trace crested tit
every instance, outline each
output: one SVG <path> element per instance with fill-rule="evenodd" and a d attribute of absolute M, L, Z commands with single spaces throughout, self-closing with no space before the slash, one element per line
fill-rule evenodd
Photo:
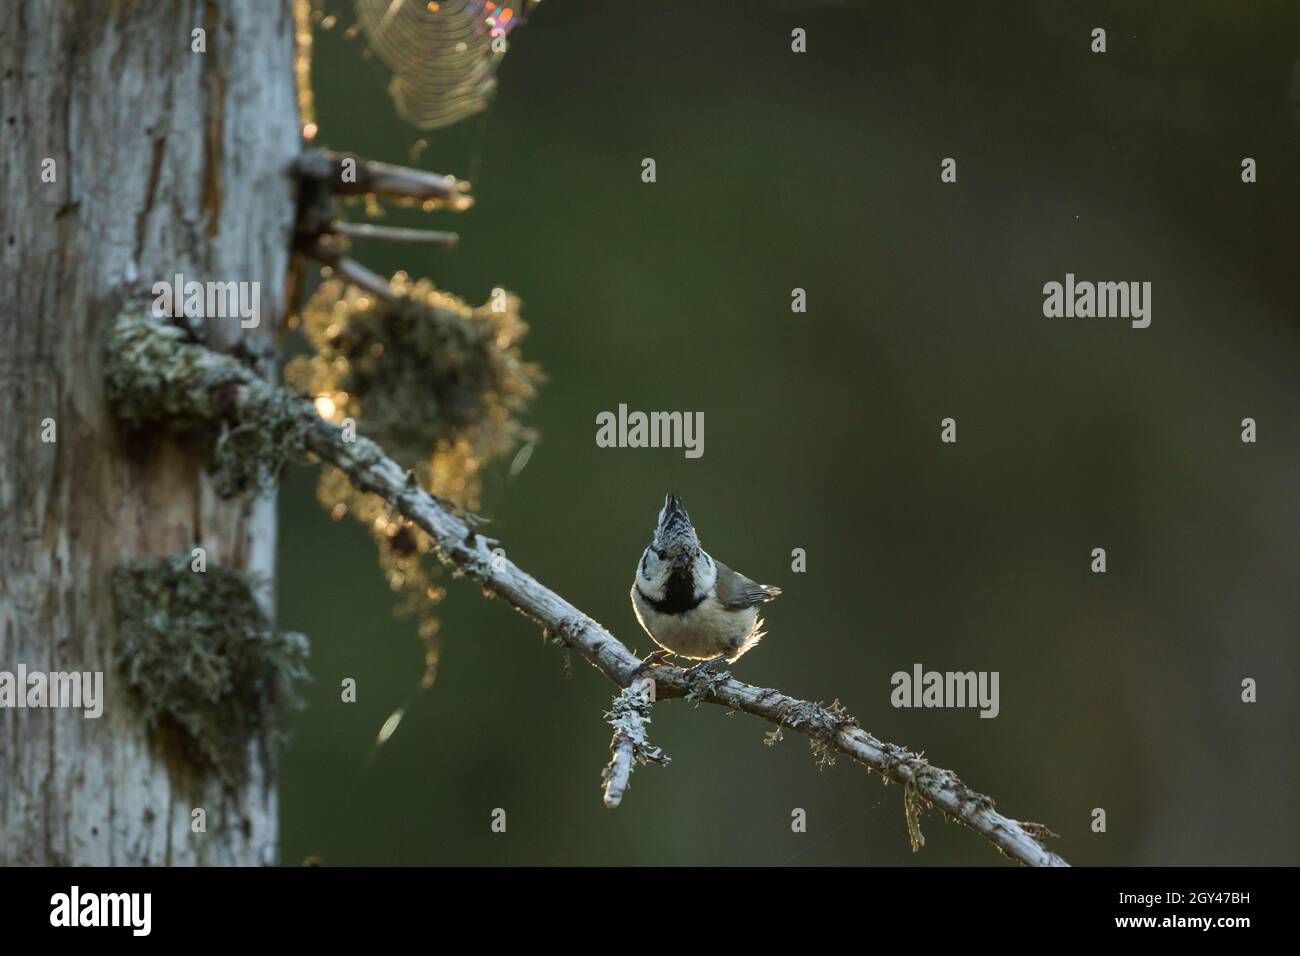
<path fill-rule="evenodd" d="M 635 613 L 644 630 L 663 650 L 654 652 L 646 660 L 646 665 L 657 664 L 668 654 L 702 661 L 689 669 L 692 673 L 724 660 L 732 664 L 763 637 L 758 607 L 780 595 L 780 588 L 758 584 L 726 566 L 703 550 L 691 521 L 680 500 L 670 493 L 665 500 L 651 544 L 645 549 L 637 568 L 631 594 Z"/>

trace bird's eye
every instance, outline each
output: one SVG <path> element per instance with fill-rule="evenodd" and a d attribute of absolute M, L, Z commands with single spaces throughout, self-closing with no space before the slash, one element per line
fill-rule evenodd
<path fill-rule="evenodd" d="M 667 556 L 665 551 L 661 550 L 656 550 L 655 552 L 658 559 L 662 561 L 666 559 Z"/>

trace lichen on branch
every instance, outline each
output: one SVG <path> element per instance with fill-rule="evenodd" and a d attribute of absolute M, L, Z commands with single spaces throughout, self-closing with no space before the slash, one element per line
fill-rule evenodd
<path fill-rule="evenodd" d="M 660 748 L 649 743 L 646 727 L 651 723 L 651 690 L 654 682 L 644 678 L 632 683 L 613 699 L 611 710 L 604 716 L 614 731 L 611 743 L 611 760 L 602 772 L 605 805 L 612 809 L 619 806 L 628 786 L 632 770 L 636 764 L 655 763 L 666 767 L 672 760 Z"/>
<path fill-rule="evenodd" d="M 246 350 L 220 364 L 207 349 L 177 350 L 176 346 L 190 341 L 187 330 L 155 321 L 142 307 L 127 307 L 110 327 L 105 344 L 105 388 L 109 403 L 119 423 L 130 432 L 153 434 L 162 433 L 197 441 L 204 450 L 219 493 L 227 498 L 277 480 L 285 465 L 301 457 L 306 427 L 314 416 L 295 396 L 275 388 L 246 395 L 245 376 L 265 377 L 265 356 Z"/>
<path fill-rule="evenodd" d="M 257 582 L 249 575 L 220 567 L 192 570 L 190 554 L 142 560 L 117 567 L 111 580 L 117 621 L 114 658 L 152 729 L 177 732 L 191 762 L 212 770 L 232 788 L 246 781 L 250 744 L 258 740 L 272 746 L 283 740 L 289 714 L 300 705 L 293 684 L 307 678 L 308 643 L 303 634 L 273 630 L 254 595 Z"/>

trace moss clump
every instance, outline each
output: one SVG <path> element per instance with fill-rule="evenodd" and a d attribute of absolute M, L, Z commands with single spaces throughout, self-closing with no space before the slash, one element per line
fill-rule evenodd
<path fill-rule="evenodd" d="M 424 280 L 412 282 L 400 272 L 390 284 L 397 301 L 388 302 L 334 280 L 323 283 L 303 310 L 299 327 L 315 352 L 293 360 L 284 372 L 287 384 L 314 399 L 321 416 L 336 423 L 355 418 L 360 432 L 377 441 L 428 490 L 469 510 L 478 508 L 482 476 L 488 463 L 535 441 L 536 435 L 518 421 L 543 378 L 538 365 L 524 361 L 518 344 L 528 329 L 519 316 L 519 299 L 503 293 L 475 308 Z M 417 616 L 419 635 L 425 646 L 425 688 L 433 684 L 438 660 L 436 605 L 442 600 L 441 566 L 428 567 L 424 559 L 433 546 L 428 534 L 396 515 L 381 497 L 356 490 L 339 469 L 325 467 L 317 490 L 322 504 L 336 520 L 350 514 L 367 527 L 378 544 L 381 569 L 392 590 L 402 595 L 399 614 Z"/>
<path fill-rule="evenodd" d="M 150 727 L 179 731 L 190 759 L 234 787 L 247 779 L 249 744 L 256 739 L 271 745 L 283 740 L 288 714 L 300 704 L 292 684 L 306 677 L 307 638 L 298 633 L 273 631 L 254 597 L 249 575 L 210 566 L 206 572 L 192 572 L 188 554 L 171 557 L 142 560 L 118 567 L 113 576 L 113 589 L 117 618 L 115 662 L 136 694 Z"/>
<path fill-rule="evenodd" d="M 498 311 L 489 303 L 474 309 L 450 294 L 435 289 L 426 279 L 413 284 L 400 274 L 392 281 L 396 301 L 386 302 L 335 281 L 324 283 L 304 310 L 301 327 L 317 354 L 292 362 L 285 377 L 297 390 L 330 400 L 325 408 L 335 420 L 351 416 L 403 466 L 413 467 L 432 454 L 446 456 L 460 446 L 460 455 L 479 463 L 509 450 L 528 434 L 515 419 L 535 393 L 541 378 L 537 365 L 523 361 L 517 344 L 526 332 L 515 297 L 500 293 Z"/>

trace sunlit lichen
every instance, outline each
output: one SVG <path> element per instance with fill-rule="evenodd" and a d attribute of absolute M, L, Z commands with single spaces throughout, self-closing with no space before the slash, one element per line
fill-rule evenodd
<path fill-rule="evenodd" d="M 133 691 L 151 729 L 178 733 L 189 759 L 233 787 L 246 780 L 250 744 L 257 740 L 272 746 L 283 738 L 288 715 L 299 703 L 293 684 L 306 677 L 307 640 L 301 633 L 274 631 L 254 596 L 254 580 L 245 574 L 213 566 L 202 572 L 192 571 L 188 553 L 171 557 L 141 560 L 116 568 L 112 582 L 117 624 L 113 659 Z"/>
<path fill-rule="evenodd" d="M 413 283 L 400 273 L 391 282 L 396 301 L 387 302 L 335 280 L 324 283 L 303 310 L 300 328 L 315 352 L 292 361 L 284 374 L 291 387 L 314 398 L 319 414 L 333 422 L 355 419 L 359 431 L 376 440 L 429 491 L 470 510 L 477 509 L 485 465 L 535 441 L 535 434 L 518 421 L 542 379 L 538 366 L 523 360 L 518 343 L 528 329 L 519 316 L 519 299 L 502 291 L 477 309 L 423 280 Z M 390 587 L 404 597 L 398 613 L 415 615 L 426 652 L 425 687 L 432 683 L 437 661 L 437 620 L 432 609 L 442 599 L 441 568 L 423 559 L 433 546 L 429 535 L 393 513 L 387 502 L 375 495 L 357 491 L 340 470 L 325 467 L 317 490 L 322 504 L 336 520 L 349 513 L 367 527 L 379 546 L 381 568 Z"/>
<path fill-rule="evenodd" d="M 388 503 L 377 495 L 356 490 L 342 470 L 324 465 L 318 487 L 318 498 L 334 520 L 340 520 L 350 514 L 367 528 L 376 542 L 381 570 L 389 587 L 401 597 L 394 611 L 400 617 L 414 617 L 417 621 L 417 633 L 424 647 L 425 669 L 420 685 L 426 689 L 434 684 L 439 656 L 438 635 L 440 624 L 434 610 L 446 594 L 439 581 L 443 572 L 441 564 L 424 558 L 433 547 L 432 537 L 412 523 L 394 514 Z"/>
<path fill-rule="evenodd" d="M 522 360 L 517 344 L 528 328 L 518 316 L 519 299 L 502 291 L 494 302 L 473 308 L 425 280 L 412 284 L 400 273 L 392 282 L 396 300 L 388 303 L 335 280 L 323 284 L 304 309 L 301 329 L 315 350 L 314 356 L 295 359 L 286 371 L 287 382 L 301 392 L 329 398 L 335 422 L 351 416 L 403 466 L 413 467 L 432 458 L 432 476 L 439 492 L 465 505 L 481 463 L 513 450 L 528 433 L 515 419 L 534 395 L 541 376 L 537 367 Z"/>
<path fill-rule="evenodd" d="M 924 796 L 917 786 L 913 778 L 909 778 L 904 785 L 904 806 L 906 827 L 909 839 L 910 846 L 913 852 L 919 852 L 926 842 L 920 824 L 923 813 L 933 808 L 932 802 Z"/>

